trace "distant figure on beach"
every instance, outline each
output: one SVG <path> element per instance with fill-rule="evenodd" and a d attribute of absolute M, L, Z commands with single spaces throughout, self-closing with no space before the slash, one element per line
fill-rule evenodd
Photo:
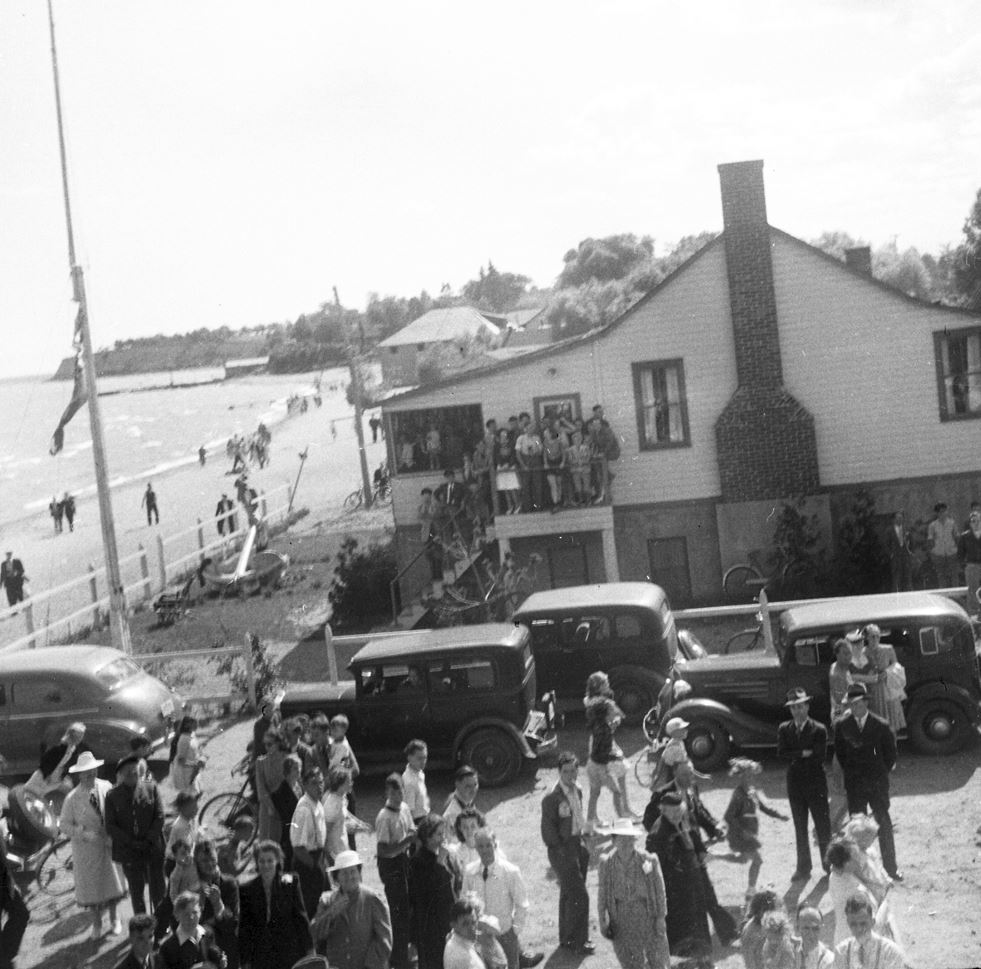
<path fill-rule="evenodd" d="M 235 530 L 234 504 L 228 497 L 226 493 L 222 493 L 220 500 L 217 504 L 215 512 L 216 520 L 216 524 L 219 535 L 225 535 L 227 526 L 227 535 L 232 535 Z"/>
<path fill-rule="evenodd" d="M 49 505 L 49 513 L 53 519 L 55 535 L 63 532 L 63 524 L 64 506 L 54 495 Z"/>
<path fill-rule="evenodd" d="M 369 421 L 372 434 L 372 443 L 376 443 L 378 439 L 378 434 L 382 424 L 381 420 L 376 416 L 372 416 Z"/>
<path fill-rule="evenodd" d="M 76 510 L 75 499 L 70 493 L 66 492 L 62 500 L 63 511 L 69 527 L 69 531 L 73 533 L 73 526 Z"/>
<path fill-rule="evenodd" d="M 331 432 L 332 440 L 336 441 L 337 437 L 337 433 L 336 422 L 332 420 L 331 425 Z"/>
<path fill-rule="evenodd" d="M 145 506 L 148 526 L 154 523 L 153 518 L 156 524 L 159 524 L 159 514 L 156 496 L 151 483 L 148 482 L 146 490 L 141 501 L 141 506 Z"/>
<path fill-rule="evenodd" d="M 205 446 L 203 445 L 199 447 L 198 454 L 199 462 L 200 466 L 204 467 L 206 463 L 207 452 Z"/>
<path fill-rule="evenodd" d="M 24 600 L 24 585 L 27 579 L 21 560 L 13 558 L 13 553 L 7 550 L 5 559 L 0 565 L 0 581 L 5 589 L 9 605 L 13 606 Z"/>

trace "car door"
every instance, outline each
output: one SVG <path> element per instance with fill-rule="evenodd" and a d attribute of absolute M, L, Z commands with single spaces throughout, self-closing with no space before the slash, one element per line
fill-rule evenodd
<path fill-rule="evenodd" d="M 400 661 L 381 663 L 362 670 L 362 692 L 358 707 L 361 731 L 366 743 L 379 760 L 397 759 L 408 741 L 417 737 L 425 739 L 430 733 L 431 715 L 424 664 L 410 664 Z"/>
<path fill-rule="evenodd" d="M 547 692 L 553 690 L 561 697 L 566 695 L 562 674 L 563 654 L 559 647 L 559 620 L 551 617 L 541 617 L 521 620 L 530 628 L 531 642 L 537 673 L 537 684 L 540 692 Z"/>
<path fill-rule="evenodd" d="M 587 678 L 593 672 L 607 669 L 609 665 L 612 634 L 610 619 L 605 615 L 584 613 L 574 618 L 563 619 L 559 628 L 559 649 L 562 681 L 565 685 L 566 692 L 581 695 L 584 691 Z"/>

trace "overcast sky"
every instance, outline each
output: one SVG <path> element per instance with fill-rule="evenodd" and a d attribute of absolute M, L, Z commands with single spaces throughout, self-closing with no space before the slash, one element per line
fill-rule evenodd
<path fill-rule="evenodd" d="M 487 260 L 547 287 L 561 269 L 563 253 L 583 238 L 621 232 L 653 235 L 663 249 L 684 235 L 721 227 L 717 163 L 763 157 L 770 223 L 804 239 L 838 228 L 878 245 L 890 239 L 928 251 L 956 242 L 981 181 L 981 5 L 974 0 L 922 2 L 632 2 L 360 3 L 234 0 L 55 0 L 76 237 L 89 291 L 93 339 L 98 347 L 128 336 L 285 321 L 328 300 L 335 284 L 345 305 L 363 307 L 369 292 L 407 296 L 465 283 Z M 51 371 L 69 351 L 72 319 L 46 14 L 43 0 L 0 2 L 0 323 L 5 340 L 0 376 Z"/>

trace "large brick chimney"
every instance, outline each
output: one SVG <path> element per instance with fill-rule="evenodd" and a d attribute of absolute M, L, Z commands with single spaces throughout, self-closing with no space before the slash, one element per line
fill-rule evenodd
<path fill-rule="evenodd" d="M 809 494 L 819 490 L 817 453 L 813 418 L 783 386 L 779 333 L 761 160 L 718 165 L 721 185 L 725 248 L 738 384 L 738 388 L 715 424 L 723 502 L 741 502 Z"/>

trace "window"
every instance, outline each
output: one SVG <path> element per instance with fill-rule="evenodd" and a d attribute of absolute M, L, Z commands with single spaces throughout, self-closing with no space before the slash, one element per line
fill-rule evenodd
<path fill-rule="evenodd" d="M 581 648 L 602 646 L 610 642 L 610 620 L 604 616 L 592 617 L 585 616 L 577 618 L 562 620 L 562 641 L 565 648 Z"/>
<path fill-rule="evenodd" d="M 641 450 L 686 446 L 690 446 L 690 440 L 685 389 L 683 362 L 678 359 L 632 364 L 633 372 L 639 446 Z"/>
<path fill-rule="evenodd" d="M 389 438 L 394 448 L 394 466 L 399 474 L 440 471 L 451 468 L 457 470 L 462 468 L 464 454 L 471 454 L 476 444 L 483 436 L 485 430 L 481 405 L 468 405 L 393 412 L 389 413 L 390 429 Z"/>
<path fill-rule="evenodd" d="M 57 682 L 40 680 L 16 684 L 14 699 L 19 708 L 30 711 L 45 712 L 66 708 L 69 704 L 71 697 Z"/>
<path fill-rule="evenodd" d="M 497 684 L 493 664 L 487 659 L 467 659 L 467 660 L 445 661 L 431 664 L 429 670 L 430 688 L 434 694 L 450 694 L 471 691 L 484 691 L 494 689 Z"/>
<path fill-rule="evenodd" d="M 981 327 L 935 332 L 934 337 L 941 420 L 949 420 L 981 417 Z"/>
<path fill-rule="evenodd" d="M 621 640 L 626 639 L 640 638 L 642 631 L 640 621 L 636 616 L 628 614 L 617 614 L 614 619 L 616 638 Z"/>
<path fill-rule="evenodd" d="M 536 423 L 540 424 L 543 419 L 562 418 L 571 423 L 576 419 L 582 417 L 581 406 L 581 397 L 577 392 L 568 394 L 533 398 L 533 406 Z"/>

